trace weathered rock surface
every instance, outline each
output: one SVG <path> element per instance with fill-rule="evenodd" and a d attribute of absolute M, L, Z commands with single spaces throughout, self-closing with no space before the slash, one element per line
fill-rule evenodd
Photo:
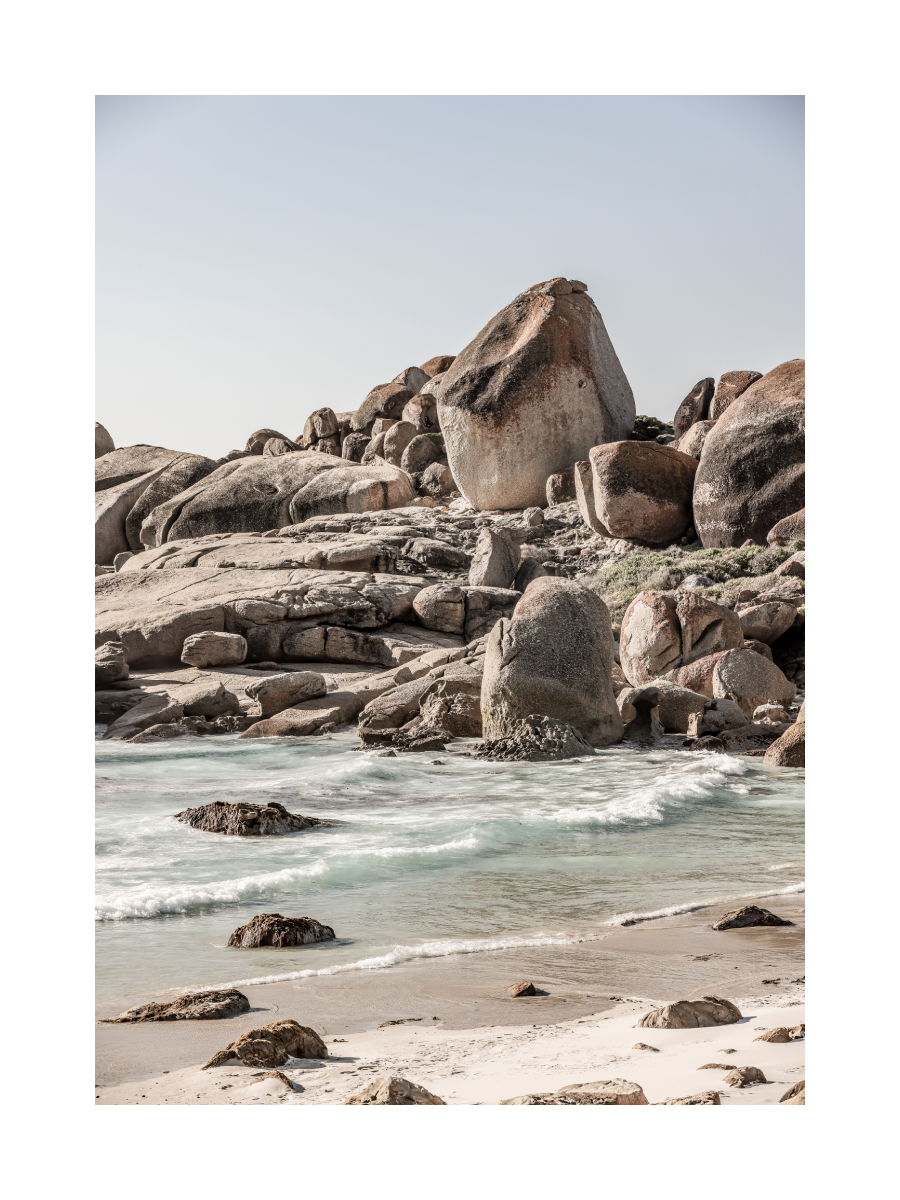
<path fill-rule="evenodd" d="M 593 447 L 590 453 L 596 520 L 614 537 L 636 539 L 652 543 L 662 543 L 681 537 L 692 520 L 692 493 L 697 460 L 679 451 L 647 441 L 619 441 Z"/>
<path fill-rule="evenodd" d="M 465 595 L 457 585 L 443 584 L 424 588 L 418 593 L 413 602 L 413 607 L 420 621 L 425 628 L 456 634 L 462 634 L 465 621 Z"/>
<path fill-rule="evenodd" d="M 631 601 L 623 617 L 620 640 L 620 661 L 626 677 L 635 687 L 664 676 L 684 687 L 697 691 L 689 675 L 674 677 L 671 673 L 711 655 L 740 647 L 745 637 L 739 620 L 733 612 L 690 590 L 679 590 L 675 596 L 643 590 Z"/>
<path fill-rule="evenodd" d="M 171 701 L 166 695 L 152 694 L 145 697 L 110 724 L 104 735 L 104 740 L 121 740 L 130 739 L 141 732 L 157 725 L 164 725 L 181 720 L 184 715 L 184 710 L 182 704 Z"/>
<path fill-rule="evenodd" d="M 436 461 L 426 468 L 422 475 L 421 492 L 436 499 L 448 498 L 456 489 L 456 483 L 449 466 Z"/>
<path fill-rule="evenodd" d="M 319 826 L 328 826 L 329 822 L 288 812 L 284 806 L 274 801 L 262 803 L 214 801 L 201 807 L 187 809 L 175 814 L 174 818 L 198 830 L 232 836 L 262 836 L 291 833 Z"/>
<path fill-rule="evenodd" d="M 732 403 L 748 389 L 753 383 L 762 378 L 762 373 L 755 371 L 734 371 L 724 373 L 719 380 L 709 410 L 709 419 L 716 420 L 722 416 Z"/>
<path fill-rule="evenodd" d="M 795 1084 L 784 1093 L 780 1099 L 779 1103 L 805 1104 L 805 1079 Z"/>
<path fill-rule="evenodd" d="M 638 1027 L 668 1029 L 702 1028 L 735 1023 L 741 1020 L 742 1015 L 736 1006 L 729 1000 L 713 995 L 708 995 L 695 1000 L 683 1000 L 669 1004 L 645 1014 L 638 1023 Z"/>
<path fill-rule="evenodd" d="M 658 717 L 658 709 L 660 694 L 655 685 L 638 689 L 634 688 L 623 690 L 617 697 L 621 712 L 626 703 L 634 715 L 625 723 L 623 741 L 649 746 L 660 741 L 663 733 L 663 728 Z"/>
<path fill-rule="evenodd" d="M 250 1010 L 250 1004 L 246 996 L 236 989 L 225 989 L 198 992 L 182 996 L 174 1001 L 166 1003 L 153 1002 L 126 1011 L 116 1018 L 105 1019 L 100 1023 L 138 1023 L 154 1021 L 224 1019 Z"/>
<path fill-rule="evenodd" d="M 321 439 L 330 438 L 339 433 L 339 423 L 337 415 L 330 407 L 325 406 L 317 409 L 312 412 L 305 422 L 302 437 L 297 439 L 298 443 L 302 441 L 303 449 L 311 449 L 315 443 Z"/>
<path fill-rule="evenodd" d="M 182 647 L 181 662 L 197 667 L 236 665 L 242 663 L 247 655 L 247 642 L 240 634 L 210 631 L 187 636 Z"/>
<path fill-rule="evenodd" d="M 346 1099 L 344 1105 L 444 1105 L 445 1101 L 420 1086 L 398 1076 L 386 1076 L 375 1080 L 363 1091 Z"/>
<path fill-rule="evenodd" d="M 245 452 L 250 455 L 257 456 L 263 456 L 265 444 L 272 439 L 280 439 L 286 441 L 292 440 L 284 434 L 276 430 L 268 428 L 262 428 L 251 434 L 245 446 Z"/>
<path fill-rule="evenodd" d="M 735 612 L 740 622 L 745 639 L 758 641 L 768 645 L 772 643 L 793 625 L 797 615 L 797 606 L 785 601 L 769 601 L 761 604 L 752 603 L 736 606 Z"/>
<path fill-rule="evenodd" d="M 284 917 L 276 912 L 255 916 L 250 922 L 234 931 L 227 942 L 228 947 L 255 948 L 262 946 L 288 947 L 332 940 L 336 937 L 333 929 L 311 918 L 301 917 Z"/>
<path fill-rule="evenodd" d="M 299 451 L 302 448 L 292 441 L 281 438 L 271 438 L 265 444 L 263 450 L 263 457 L 269 457 L 278 456 Z M 323 452 L 327 452 L 320 444 L 317 448 L 321 448 Z"/>
<path fill-rule="evenodd" d="M 592 446 L 629 437 L 636 413 L 632 392 L 595 305 L 582 288 L 560 278 L 528 288 L 492 319 L 455 360 L 443 379 L 438 396 L 438 412 L 451 470 L 463 495 L 477 509 L 509 509 L 544 504 L 548 476 L 568 470 L 576 460 L 585 459 Z"/>
<path fill-rule="evenodd" d="M 777 367 L 750 386 L 727 410 L 709 433 L 695 478 L 693 502 L 695 527 L 704 547 L 741 546 L 748 538 L 762 544 L 775 524 L 803 507 L 805 467 L 805 377 L 803 360 L 792 360 Z"/>
<path fill-rule="evenodd" d="M 382 453 L 384 458 L 393 466 L 400 467 L 404 453 L 410 442 L 416 438 L 417 434 L 416 428 L 413 424 L 401 420 L 393 424 L 385 433 Z"/>
<path fill-rule="evenodd" d="M 285 1065 L 290 1057 L 323 1059 L 328 1057 L 328 1051 L 323 1041 L 313 1029 L 303 1026 L 291 1019 L 282 1019 L 244 1033 L 222 1051 L 217 1052 L 204 1066 L 204 1070 L 222 1065 L 237 1057 L 245 1066 L 276 1068 Z"/>
<path fill-rule="evenodd" d="M 711 420 L 697 421 L 681 438 L 673 449 L 699 461 L 707 436 L 716 423 Z"/>
<path fill-rule="evenodd" d="M 769 545 L 789 545 L 795 541 L 805 543 L 805 507 L 785 517 L 777 522 L 769 531 L 766 539 Z"/>
<path fill-rule="evenodd" d="M 718 1091 L 711 1090 L 695 1094 L 690 1096 L 658 1102 L 655 1103 L 666 1105 L 721 1105 L 721 1101 Z"/>
<path fill-rule="evenodd" d="M 486 527 L 479 532 L 469 571 L 469 585 L 509 589 L 514 580 L 520 563 L 520 547 L 502 531 Z"/>
<path fill-rule="evenodd" d="M 367 431 L 378 417 L 397 420 L 401 417 L 404 406 L 415 395 L 415 390 L 395 382 L 373 388 L 351 418 L 351 431 Z"/>
<path fill-rule="evenodd" d="M 499 1102 L 504 1105 L 568 1105 L 581 1104 L 604 1105 L 645 1105 L 649 1103 L 640 1085 L 621 1079 L 615 1079 L 588 1083 L 568 1085 L 553 1093 L 534 1093 L 516 1097 Z"/>
<path fill-rule="evenodd" d="M 755 905 L 748 905 L 726 913 L 712 925 L 713 930 L 719 931 L 760 926 L 791 926 L 792 922 L 778 917 L 769 911 Z"/>
<path fill-rule="evenodd" d="M 805 1025 L 801 1025 L 793 1028 L 783 1027 L 775 1027 L 756 1037 L 754 1041 L 766 1042 L 783 1044 L 788 1043 L 794 1040 L 801 1040 L 805 1034 Z"/>
<path fill-rule="evenodd" d="M 273 676 L 268 676 L 247 685 L 244 692 L 259 704 L 260 714 L 263 718 L 268 718 L 285 709 L 306 700 L 325 695 L 326 691 L 326 681 L 320 673 L 309 671 L 294 671 L 289 673 Z"/>
<path fill-rule="evenodd" d="M 359 463 L 361 462 L 372 440 L 367 434 L 357 432 L 348 434 L 342 445 L 342 457 L 349 461 Z"/>
<path fill-rule="evenodd" d="M 521 597 L 521 593 L 513 588 L 491 587 L 484 586 L 476 587 L 463 588 L 465 596 L 466 612 L 464 632 L 466 641 L 470 643 L 485 636 L 493 629 L 500 619 L 512 617 L 516 606 Z"/>
<path fill-rule="evenodd" d="M 121 642 L 108 641 L 95 650 L 95 687 L 100 688 L 117 681 L 127 679 L 129 674 L 129 668 L 124 647 Z"/>
<path fill-rule="evenodd" d="M 551 506 L 567 502 L 576 498 L 575 491 L 574 469 L 570 469 L 552 474 L 547 479 L 545 492 L 547 505 Z"/>
<path fill-rule="evenodd" d="M 101 423 L 95 421 L 95 459 L 111 452 L 115 449 L 114 441 L 109 433 Z"/>
<path fill-rule="evenodd" d="M 412 397 L 405 405 L 402 412 L 402 420 L 411 424 L 419 435 L 430 433 L 435 433 L 439 431 L 436 396 L 430 393 L 421 393 Z"/>
<path fill-rule="evenodd" d="M 796 695 L 796 688 L 773 662 L 751 650 L 740 648 L 727 651 L 715 664 L 712 681 L 714 697 L 724 697 L 734 699 L 749 716 L 760 705 L 769 703 L 790 704 Z"/>
<path fill-rule="evenodd" d="M 535 716 L 547 716 L 574 727 L 591 746 L 608 745 L 620 740 L 624 728 L 612 688 L 614 646 L 608 609 L 599 596 L 576 582 L 547 577 L 535 580 L 521 597 L 511 619 L 501 619 L 488 636 L 481 701 L 485 740 L 494 741 L 515 734 L 518 721 Z"/>
<path fill-rule="evenodd" d="M 698 695 L 701 707 L 691 714 L 686 731 L 690 736 L 701 737 L 720 734 L 724 731 L 740 729 L 747 726 L 747 716 L 739 705 L 727 698 L 706 699 Z"/>
<path fill-rule="evenodd" d="M 522 593 L 527 589 L 528 585 L 536 579 L 547 577 L 547 572 L 536 558 L 526 557 L 521 562 L 512 585 L 512 590 Z"/>
<path fill-rule="evenodd" d="M 526 996 L 533 996 L 537 994 L 535 987 L 530 981 L 521 981 L 506 988 L 506 991 L 515 998 Z"/>
<path fill-rule="evenodd" d="M 111 565 L 117 555 L 130 549 L 125 529 L 127 518 L 148 487 L 167 470 L 164 465 L 146 473 L 108 487 L 98 488 L 95 494 L 95 563 Z M 105 458 L 96 461 L 103 463 Z"/>
<path fill-rule="evenodd" d="M 704 698 L 695 692 L 666 680 L 656 679 L 650 685 L 657 691 L 658 697 L 656 716 L 665 732 L 687 732 L 692 714 L 703 712 Z M 628 722 L 634 720 L 636 713 L 629 701 L 631 689 L 626 687 L 618 693 L 617 698 L 623 721 Z"/>
<path fill-rule="evenodd" d="M 592 531 L 604 537 L 611 537 L 610 532 L 598 517 L 595 501 L 593 469 L 590 460 L 583 460 L 575 463 L 573 469 L 573 485 L 580 516 L 584 524 Z"/>
<path fill-rule="evenodd" d="M 226 689 L 222 683 L 212 680 L 198 680 L 179 688 L 175 699 L 183 706 L 185 717 L 201 716 L 211 718 L 227 715 L 236 715 L 240 710 L 239 700 L 236 694 Z"/>
<path fill-rule="evenodd" d="M 441 453 L 440 449 L 433 438 L 419 433 L 409 441 L 404 450 L 399 464 L 405 472 L 411 475 L 416 475 L 422 473 L 430 466 L 440 459 Z"/>
<path fill-rule="evenodd" d="M 787 767 L 805 767 L 805 721 L 799 719 L 793 726 L 782 734 L 767 750 L 763 761 L 768 765 Z"/>
<path fill-rule="evenodd" d="M 741 1088 L 754 1083 L 766 1083 L 767 1079 L 761 1069 L 751 1066 L 746 1066 L 733 1069 L 725 1077 L 723 1082 L 730 1087 Z"/>
<path fill-rule="evenodd" d="M 481 744 L 473 750 L 473 757 L 499 761 L 558 761 L 595 754 L 594 749 L 573 726 L 550 717 L 532 714 L 525 718 L 507 723 L 504 735 Z"/>
<path fill-rule="evenodd" d="M 428 376 L 430 381 L 435 377 L 447 371 L 453 363 L 455 359 L 456 355 L 439 355 L 433 357 L 421 365 L 421 370 Z"/>
<path fill-rule="evenodd" d="M 715 388 L 715 380 L 711 378 L 705 378 L 697 383 L 679 407 L 673 419 L 673 432 L 676 440 L 680 440 L 695 423 L 707 419 Z"/>

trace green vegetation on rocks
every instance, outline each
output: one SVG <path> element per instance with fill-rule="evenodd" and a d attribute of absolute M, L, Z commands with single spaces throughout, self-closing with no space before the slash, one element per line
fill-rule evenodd
<path fill-rule="evenodd" d="M 637 415 L 635 421 L 634 426 L 630 436 L 630 440 L 653 440 L 660 435 L 674 433 L 674 428 L 672 424 L 663 422 L 654 417 L 643 415 Z"/>

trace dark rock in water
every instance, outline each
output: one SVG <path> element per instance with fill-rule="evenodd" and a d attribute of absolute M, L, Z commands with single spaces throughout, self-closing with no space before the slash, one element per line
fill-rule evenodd
<path fill-rule="evenodd" d="M 511 985 L 506 989 L 509 994 L 514 997 L 529 996 L 534 996 L 538 994 L 532 982 L 526 981 L 521 981 L 521 982 Z"/>
<path fill-rule="evenodd" d="M 762 908 L 755 905 L 748 905 L 727 913 L 714 923 L 712 927 L 716 931 L 761 926 L 790 926 L 794 923 L 781 918 Z"/>
<path fill-rule="evenodd" d="M 121 642 L 113 641 L 108 641 L 95 650 L 95 687 L 101 688 L 111 683 L 128 678 L 129 672 L 125 648 Z"/>
<path fill-rule="evenodd" d="M 596 752 L 572 726 L 548 716 L 532 714 L 522 720 L 513 722 L 511 732 L 498 739 L 481 743 L 473 749 L 473 757 L 497 761 L 556 761 L 589 755 L 593 756 Z"/>
<path fill-rule="evenodd" d="M 443 751 L 447 742 L 453 740 L 454 735 L 442 729 L 437 729 L 423 724 L 408 730 L 384 729 L 359 729 L 361 748 L 378 747 L 391 747 L 402 752 Z"/>
<path fill-rule="evenodd" d="M 287 947 L 332 940 L 336 937 L 333 929 L 311 918 L 301 917 L 297 918 L 285 917 L 276 913 L 257 915 L 247 924 L 234 931 L 227 943 L 228 947 L 255 948 L 262 946 Z"/>
<path fill-rule="evenodd" d="M 724 753 L 726 750 L 725 744 L 720 737 L 709 735 L 687 740 L 682 744 L 692 751 L 706 751 Z"/>
<path fill-rule="evenodd" d="M 651 744 L 659 742 L 663 735 L 663 728 L 658 718 L 658 708 L 660 700 L 660 693 L 657 687 L 648 687 L 628 692 L 628 703 L 635 709 L 636 717 L 625 725 L 623 740 L 641 744 Z"/>
<path fill-rule="evenodd" d="M 155 1021 L 224 1019 L 250 1010 L 250 1003 L 244 994 L 234 989 L 202 991 L 183 996 L 169 1003 L 151 1003 L 128 1010 L 117 1018 L 105 1019 L 100 1023 L 133 1023 Z"/>
<path fill-rule="evenodd" d="M 282 1019 L 256 1029 L 248 1030 L 223 1050 L 216 1053 L 204 1066 L 204 1070 L 224 1064 L 237 1057 L 244 1065 L 265 1068 L 275 1068 L 285 1065 L 290 1057 L 323 1059 L 328 1057 L 328 1051 L 323 1041 L 313 1029 L 303 1026 L 291 1019 Z"/>
<path fill-rule="evenodd" d="M 175 815 L 175 819 L 183 822 L 195 829 L 235 836 L 257 836 L 290 833 L 317 826 L 328 826 L 329 822 L 288 812 L 284 806 L 276 802 L 257 804 L 246 802 L 233 802 L 215 801 L 203 806 L 185 810 Z"/>

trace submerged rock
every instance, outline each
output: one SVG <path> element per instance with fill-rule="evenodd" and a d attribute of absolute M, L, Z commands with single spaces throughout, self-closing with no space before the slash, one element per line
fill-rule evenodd
<path fill-rule="evenodd" d="M 173 817 L 197 830 L 243 837 L 290 833 L 318 826 L 329 826 L 329 822 L 288 812 L 284 806 L 276 802 L 257 804 L 246 802 L 233 802 L 215 801 L 206 805 L 184 810 Z"/>
<path fill-rule="evenodd" d="M 336 937 L 334 930 L 312 918 L 300 917 L 283 917 L 280 913 L 258 914 L 250 922 L 234 931 L 227 943 L 228 947 L 255 948 L 263 946 L 288 947 L 332 940 Z"/>
<path fill-rule="evenodd" d="M 222 1065 L 237 1057 L 245 1066 L 275 1068 L 285 1065 L 290 1057 L 323 1059 L 328 1057 L 328 1051 L 323 1041 L 313 1029 L 303 1026 L 291 1019 L 283 1019 L 262 1027 L 247 1031 L 223 1050 L 218 1052 L 204 1065 L 203 1070 Z"/>
<path fill-rule="evenodd" d="M 524 719 L 510 723 L 506 735 L 481 743 L 472 752 L 474 757 L 496 761 L 555 761 L 596 754 L 594 748 L 582 738 L 581 734 L 572 726 L 547 716 L 532 714 Z"/>
<path fill-rule="evenodd" d="M 445 1101 L 416 1084 L 397 1076 L 387 1076 L 375 1080 L 362 1092 L 347 1098 L 344 1105 L 444 1105 Z"/>
<path fill-rule="evenodd" d="M 224 1019 L 250 1010 L 250 1002 L 244 994 L 234 988 L 199 992 L 183 996 L 174 1001 L 162 1004 L 154 1002 L 128 1010 L 116 1018 L 105 1019 L 100 1023 L 133 1023 L 155 1021 Z"/>

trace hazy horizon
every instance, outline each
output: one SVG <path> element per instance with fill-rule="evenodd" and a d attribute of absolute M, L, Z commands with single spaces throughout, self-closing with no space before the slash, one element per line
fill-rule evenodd
<path fill-rule="evenodd" d="M 803 97 L 318 97 L 98 97 L 97 108 L 97 416 L 120 446 L 143 442 L 220 457 L 266 425 L 295 438 L 311 410 L 326 404 L 338 411 L 356 408 L 372 387 L 435 355 L 458 353 L 502 306 L 531 284 L 559 275 L 586 281 L 634 392 L 637 411 L 668 420 L 697 379 L 735 369 L 769 370 L 786 359 L 803 357 Z"/>

